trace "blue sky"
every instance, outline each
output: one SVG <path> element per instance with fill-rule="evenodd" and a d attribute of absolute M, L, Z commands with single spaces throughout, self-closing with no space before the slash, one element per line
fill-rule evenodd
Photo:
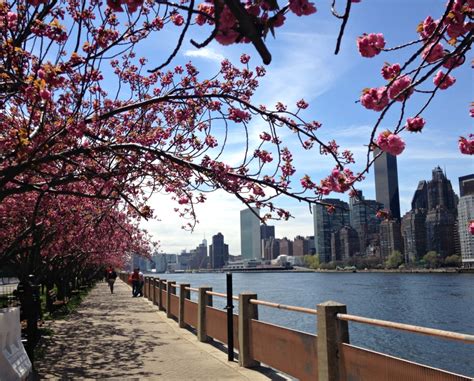
<path fill-rule="evenodd" d="M 319 135 L 324 142 L 335 138 L 341 146 L 352 150 L 361 163 L 354 166 L 354 171 L 361 169 L 371 129 L 379 114 L 364 108 L 357 101 L 363 88 L 381 86 L 385 82 L 379 73 L 384 62 L 403 63 L 411 51 L 384 53 L 372 59 L 362 58 L 358 53 L 355 41 L 364 32 L 383 32 L 389 48 L 418 38 L 416 27 L 428 14 L 436 19 L 442 14 L 445 1 L 437 0 L 364 0 L 358 4 L 354 4 L 339 56 L 333 54 L 340 22 L 330 15 L 329 2 L 315 2 L 318 12 L 310 17 L 298 17 L 292 14 L 288 15 L 285 25 L 277 30 L 276 39 L 268 36 L 267 45 L 273 57 L 254 99 L 255 103 L 272 106 L 279 100 L 290 105 L 303 98 L 311 103 L 305 118 L 315 119 L 324 124 Z M 453 87 L 440 92 L 423 115 L 427 123 L 421 134 L 402 134 L 406 144 L 405 152 L 398 158 L 398 168 L 401 206 L 402 214 L 409 210 L 411 199 L 419 180 L 431 178 L 431 169 L 438 165 L 446 171 L 458 193 L 457 177 L 474 172 L 474 161 L 471 157 L 460 154 L 457 147 L 458 136 L 473 133 L 473 121 L 469 116 L 469 104 L 473 99 L 472 70 L 468 63 L 452 72 L 458 81 Z M 193 233 L 180 230 L 183 223 L 171 210 L 175 207 L 166 196 L 159 195 L 153 198 L 152 204 L 160 221 L 150 221 L 143 224 L 161 243 L 161 251 L 178 254 L 182 249 L 193 249 L 205 236 L 208 240 L 219 231 L 223 234 L 232 254 L 240 254 L 239 210 L 244 208 L 235 198 L 222 192 L 210 194 L 207 204 L 197 208 L 199 224 Z M 252 45 L 223 46 L 213 42 L 207 48 L 198 50 L 187 42 L 172 64 L 182 64 L 191 60 L 199 69 L 203 78 L 216 72 L 223 56 L 236 63 L 242 52 L 252 55 L 251 64 L 262 64 Z M 280 199 L 279 205 L 288 208 L 296 218 L 286 222 L 275 223 L 277 237 L 313 234 L 313 219 L 307 206 L 288 199 Z M 295 163 L 300 175 L 307 173 L 318 179 L 327 175 L 333 165 L 316 154 L 305 152 L 295 155 Z M 147 56 L 160 63 L 173 46 L 178 28 L 169 25 L 170 30 L 159 32 L 160 42 L 149 41 Z M 367 198 L 376 198 L 372 171 L 359 187 Z M 424 97 L 414 94 L 406 116 L 417 111 Z M 382 129 L 393 129 L 398 113 L 390 113 L 382 125 Z M 228 155 L 231 160 L 239 157 L 242 148 L 236 141 Z M 207 38 L 201 28 L 195 28 L 193 37 L 199 41 Z M 252 136 L 257 137 L 260 125 L 254 122 Z M 292 148 L 297 143 L 290 139 L 287 144 Z M 331 197 L 348 198 L 337 194 L 331 194 Z"/>

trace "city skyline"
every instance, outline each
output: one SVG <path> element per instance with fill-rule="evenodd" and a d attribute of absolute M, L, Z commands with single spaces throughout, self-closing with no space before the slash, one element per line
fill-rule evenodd
<path fill-rule="evenodd" d="M 354 6 L 342 43 L 341 53 L 335 57 L 333 53 L 339 25 L 333 22 L 329 7 L 320 5 L 316 16 L 320 27 L 319 32 L 313 32 L 311 21 L 303 18 L 291 18 L 286 21 L 284 31 L 278 33 L 276 39 L 268 38 L 268 46 L 272 53 L 273 60 L 256 93 L 255 103 L 272 107 L 280 100 L 293 110 L 298 99 L 304 98 L 310 105 L 304 116 L 322 122 L 318 135 L 325 142 L 336 139 L 343 149 L 348 148 L 354 152 L 356 163 L 352 168 L 355 172 L 362 169 L 366 159 L 368 135 L 379 114 L 363 108 L 357 101 L 363 88 L 381 85 L 380 68 L 387 59 L 403 61 L 406 57 L 393 52 L 388 56 L 382 54 L 369 60 L 360 57 L 355 42 L 357 37 L 366 32 L 384 32 L 390 47 L 417 38 L 416 27 L 429 14 L 435 17 L 443 10 L 444 2 L 421 0 L 410 5 L 410 11 L 389 2 L 374 2 L 368 6 L 362 2 Z M 471 100 L 471 68 L 467 64 L 453 72 L 457 80 L 455 85 L 437 95 L 424 114 L 427 123 L 421 134 L 401 133 L 406 145 L 405 151 L 397 157 L 401 214 L 409 211 L 412 196 L 420 179 L 427 178 L 435 166 L 440 166 L 452 180 L 474 171 L 471 157 L 460 154 L 457 145 L 458 136 L 467 135 L 473 121 L 469 116 L 469 104 Z M 163 250 L 178 252 L 182 245 L 190 249 L 205 236 L 209 237 L 220 230 L 228 238 L 231 253 L 240 252 L 237 224 L 243 204 L 233 196 L 222 192 L 206 194 L 208 202 L 195 208 L 199 222 L 193 234 L 180 229 L 187 221 L 180 220 L 173 210 L 176 205 L 167 195 L 153 196 L 150 205 L 161 222 L 155 220 L 141 224 L 162 244 Z M 237 63 L 241 54 L 246 53 L 252 57 L 250 64 L 251 68 L 262 63 L 251 45 L 222 46 L 213 42 L 204 49 L 197 50 L 185 40 L 182 53 L 173 60 L 176 65 L 183 65 L 191 59 L 198 67 L 203 78 L 211 76 L 219 69 L 221 59 L 227 58 Z M 297 218 L 288 222 L 274 222 L 278 236 L 312 235 L 312 218 L 307 205 L 280 197 L 275 203 L 289 210 Z M 294 154 L 294 162 L 297 172 L 293 185 L 298 187 L 298 179 L 306 173 L 317 179 L 327 176 L 333 166 L 330 161 L 306 151 L 303 155 Z M 357 184 L 356 188 L 362 190 L 366 199 L 375 199 L 375 184 L 372 169 L 362 183 Z M 242 140 L 235 140 L 227 157 L 232 165 L 238 162 L 242 153 Z M 251 124 L 248 136 L 252 143 L 258 140 L 261 125 Z M 392 129 L 397 122 L 396 115 L 388 115 L 380 129 Z M 411 101 L 414 107 L 406 110 L 407 116 L 422 103 L 413 95 Z M 398 22 L 392 25 L 379 15 L 388 13 Z M 327 197 L 337 197 L 347 202 L 348 195 L 332 194 Z M 453 181 L 454 190 L 459 194 L 457 181 Z M 297 143 L 289 140 L 290 149 Z M 154 53 L 156 48 L 150 44 L 150 48 Z"/>
<path fill-rule="evenodd" d="M 174 242 L 165 238 L 159 248 L 159 252 L 179 254 L 181 251 L 194 249 L 205 238 L 209 239 L 220 231 L 223 234 L 229 246 L 229 254 L 234 256 L 241 254 L 240 249 L 241 244 L 240 231 L 240 214 L 244 205 L 236 200 L 232 200 L 228 195 L 217 201 L 217 209 L 227 208 L 226 213 L 217 213 L 218 217 L 210 215 L 209 220 L 204 223 L 197 226 L 194 232 L 191 232 L 180 229 L 183 221 L 172 213 L 170 221 L 166 219 L 157 227 L 167 226 L 167 230 L 166 237 L 170 234 L 175 234 L 180 237 Z M 269 221 L 268 225 L 275 226 L 275 237 L 280 238 L 286 237 L 292 239 L 298 235 L 305 236 L 310 236 L 314 235 L 314 213 L 310 213 L 307 207 L 300 205 L 298 209 L 301 211 L 297 218 L 286 221 Z M 405 203 L 404 208 L 401 208 L 401 216 L 405 215 L 411 208 L 411 203 L 417 189 L 419 182 L 430 177 L 432 170 L 439 166 L 435 166 L 428 171 L 424 177 L 417 180 L 413 185 L 411 195 Z M 364 187 L 363 195 L 366 200 L 375 200 L 375 182 L 374 180 L 372 192 Z M 454 191 L 458 196 L 460 195 L 458 178 L 451 178 L 447 173 L 447 178 L 451 181 Z M 349 202 L 349 198 L 347 194 L 334 194 L 334 198 L 338 198 L 342 201 Z M 204 214 L 206 210 L 206 204 L 197 206 L 197 213 L 199 218 L 201 211 L 198 209 L 202 208 Z M 466 173 L 458 177 L 463 177 L 471 175 L 470 173 Z M 203 225 L 207 225 L 208 229 L 203 229 Z"/>

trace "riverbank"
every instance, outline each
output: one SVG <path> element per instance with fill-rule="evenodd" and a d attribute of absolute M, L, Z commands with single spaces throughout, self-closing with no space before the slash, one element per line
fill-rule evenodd
<path fill-rule="evenodd" d="M 444 274 L 448 273 L 453 274 L 460 273 L 467 274 L 465 273 L 474 274 L 474 269 L 449 268 L 427 269 L 420 268 L 414 269 L 346 269 L 348 270 L 340 269 L 312 269 L 296 266 L 291 269 L 276 269 L 272 270 L 267 268 L 263 269 L 254 268 L 244 269 L 234 269 L 225 271 L 221 270 L 204 270 L 185 272 L 175 272 L 177 273 L 169 272 L 165 273 L 147 272 L 146 275 L 154 275 L 158 276 L 166 274 L 203 274 L 224 273 L 228 272 L 235 273 L 306 273 L 310 272 L 323 273 L 402 273 L 425 274 Z"/>

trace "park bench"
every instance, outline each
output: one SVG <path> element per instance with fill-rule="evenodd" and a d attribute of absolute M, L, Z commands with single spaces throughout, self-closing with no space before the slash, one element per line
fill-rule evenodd
<path fill-rule="evenodd" d="M 48 301 L 47 303 L 49 312 L 52 313 L 62 308 L 67 308 L 67 297 L 63 300 L 58 300 L 57 297 L 57 291 L 54 289 L 52 289 L 48 291 Z"/>

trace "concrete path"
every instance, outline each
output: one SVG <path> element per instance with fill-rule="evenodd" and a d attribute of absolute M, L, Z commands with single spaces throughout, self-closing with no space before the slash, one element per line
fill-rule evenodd
<path fill-rule="evenodd" d="M 167 318 L 165 313 L 158 311 L 157 307 L 143 298 L 132 298 L 130 286 L 117 279 L 114 294 L 110 294 L 107 283 L 99 283 L 91 292 L 77 311 L 67 320 L 60 320 L 50 323 L 54 334 L 47 341 L 47 347 L 44 358 L 38 361 L 36 367 L 40 379 L 59 379 L 63 380 L 94 379 L 141 380 L 145 379 L 170 380 L 252 380 L 284 379 L 266 369 L 262 369 L 267 375 L 257 371 L 239 367 L 237 362 L 228 362 L 226 354 L 212 345 L 198 342 L 196 336 L 184 329 L 180 329 L 175 321 Z"/>

